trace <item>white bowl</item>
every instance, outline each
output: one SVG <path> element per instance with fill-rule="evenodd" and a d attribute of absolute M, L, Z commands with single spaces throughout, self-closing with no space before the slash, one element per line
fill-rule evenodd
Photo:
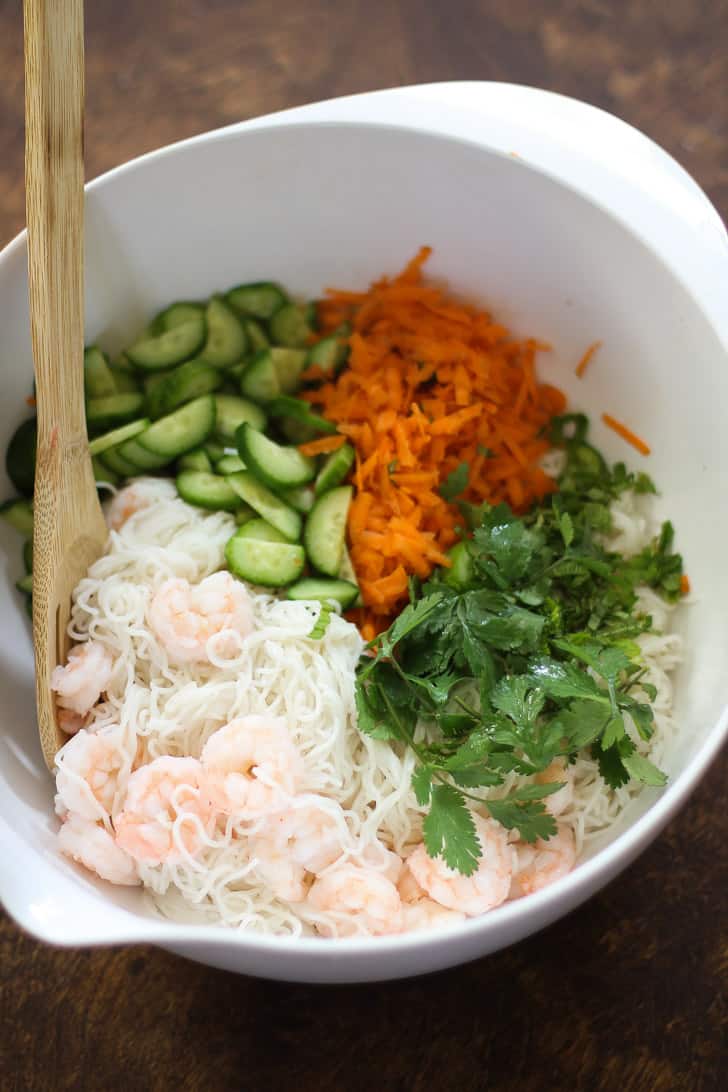
<path fill-rule="evenodd" d="M 721 745 L 728 725 L 725 621 L 728 611 L 725 548 L 727 536 L 725 414 L 728 403 L 728 239 L 713 206 L 680 167 L 647 139 L 607 114 L 545 92 L 493 84 L 451 84 L 378 93 L 308 107 L 215 132 L 166 148 L 113 171 L 87 187 L 87 335 L 114 349 L 132 335 L 149 314 L 174 298 L 200 296 L 243 279 L 276 278 L 300 293 L 315 294 L 328 284 L 361 286 L 384 271 L 395 271 L 425 242 L 435 247 L 430 270 L 486 304 L 516 332 L 537 335 L 555 346 L 541 369 L 594 418 L 594 439 L 609 453 L 645 467 L 658 481 L 694 586 L 694 602 L 678 618 L 688 653 L 675 687 L 681 740 L 669 756 L 670 785 L 661 793 L 646 790 L 593 856 L 553 888 L 438 934 L 344 941 L 264 939 L 219 928 L 175 925 L 147 915 L 139 892 L 100 884 L 57 853 L 51 784 L 36 740 L 30 631 L 13 584 L 20 571 L 19 544 L 11 531 L 2 529 L 0 599 L 0 893 L 11 916 L 38 938 L 61 945 L 151 942 L 209 964 L 272 978 L 317 982 L 376 980 L 423 973 L 489 953 L 536 931 L 581 903 L 633 860 L 685 801 Z M 0 420 L 3 443 L 23 415 L 31 378 L 24 235 L 0 255 L 0 319 L 3 392 Z M 653 456 L 644 461 L 598 423 L 604 409 L 634 426 L 652 444 Z M 604 344 L 584 381 L 574 379 L 574 364 L 595 337 Z"/>

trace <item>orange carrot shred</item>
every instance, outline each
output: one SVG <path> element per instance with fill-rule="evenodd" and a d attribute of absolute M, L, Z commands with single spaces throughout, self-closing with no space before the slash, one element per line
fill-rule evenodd
<path fill-rule="evenodd" d="M 32 408 L 36 407 L 36 398 L 32 395 L 26 397 L 25 401 L 28 406 Z"/>
<path fill-rule="evenodd" d="M 575 369 L 575 373 L 578 378 L 582 378 L 584 375 L 593 357 L 601 346 L 601 341 L 596 341 L 589 346 L 578 363 Z"/>
<path fill-rule="evenodd" d="M 690 593 L 691 587 L 689 578 L 687 574 L 683 573 L 681 576 L 680 585 L 680 590 L 681 594 L 686 595 Z"/>
<path fill-rule="evenodd" d="M 346 437 L 340 434 L 325 437 L 299 445 L 298 450 L 304 455 L 313 456 L 330 453 L 339 449 L 346 441 Z"/>
<path fill-rule="evenodd" d="M 649 445 L 624 424 L 607 413 L 602 413 L 602 419 L 605 424 L 623 439 L 630 444 L 640 453 L 645 456 L 649 455 L 651 452 Z"/>

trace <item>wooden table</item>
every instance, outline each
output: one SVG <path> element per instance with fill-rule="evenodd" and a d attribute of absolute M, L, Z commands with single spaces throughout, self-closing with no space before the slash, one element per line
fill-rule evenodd
<path fill-rule="evenodd" d="M 623 1092 L 717 1090 L 725 1079 L 728 827 L 723 789 L 728 768 L 724 754 L 683 812 L 649 851 L 602 894 L 550 930 L 504 953 L 428 979 L 366 987 L 316 988 L 267 983 L 213 971 L 151 949 L 56 952 L 25 937 L 7 918 L 0 925 L 0 1089 L 9 1090 L 276 1090 L 292 1084 L 302 1092 L 371 1089 L 619 1090 Z M 616 4 L 605 0 L 311 0 L 246 0 L 94 0 L 87 5 L 87 160 L 89 177 L 152 148 L 212 127 L 303 102 L 379 87 L 454 78 L 506 80 L 540 85 L 591 101 L 635 123 L 670 150 L 701 182 L 724 215 L 728 214 L 727 0 L 635 0 Z M 8 241 L 24 222 L 21 19 L 19 0 L 0 0 L 0 240 Z"/>

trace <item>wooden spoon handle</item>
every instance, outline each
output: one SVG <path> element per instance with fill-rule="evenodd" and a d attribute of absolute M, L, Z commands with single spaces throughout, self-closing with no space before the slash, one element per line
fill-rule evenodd
<path fill-rule="evenodd" d="M 36 374 L 39 453 L 47 445 L 62 447 L 86 442 L 82 358 L 84 338 L 83 231 L 83 132 L 84 70 L 83 0 L 24 0 L 26 99 L 26 186 L 31 333 Z"/>

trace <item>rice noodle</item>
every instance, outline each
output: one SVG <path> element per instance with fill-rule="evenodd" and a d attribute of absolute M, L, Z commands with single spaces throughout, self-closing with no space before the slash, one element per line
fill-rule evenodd
<path fill-rule="evenodd" d="M 231 642 L 229 631 L 208 640 L 209 664 L 173 663 L 148 622 L 150 599 L 163 582 L 176 576 L 195 584 L 224 566 L 224 545 L 236 528 L 232 516 L 193 509 L 180 500 L 171 481 L 148 479 L 136 483 L 146 503 L 111 535 L 107 553 L 95 563 L 76 589 L 69 632 L 77 643 L 95 638 L 111 653 L 114 665 L 104 701 L 93 709 L 86 731 L 108 733 L 119 753 L 116 791 L 110 812 L 99 815 L 110 831 L 121 809 L 131 771 L 158 756 L 198 756 L 212 733 L 238 716 L 265 714 L 285 719 L 305 767 L 302 802 L 313 794 L 336 814 L 342 860 L 387 870 L 389 849 L 403 856 L 421 839 L 423 809 L 418 806 L 410 785 L 414 754 L 359 734 L 356 725 L 353 679 L 363 643 L 355 627 L 334 613 L 321 640 L 308 637 L 319 610 L 316 604 L 281 600 L 261 589 L 250 589 L 256 627 L 249 637 Z M 178 860 L 157 865 L 139 864 L 139 875 L 158 913 L 177 920 L 206 921 L 267 933 L 292 935 L 337 931 L 336 914 L 315 910 L 307 901 L 292 903 L 275 896 L 261 875 L 249 845 L 261 822 L 234 815 L 219 818 L 210 832 L 184 805 L 169 829 Z M 638 639 L 648 679 L 657 687 L 654 736 L 648 743 L 632 733 L 639 751 L 659 763 L 675 731 L 670 674 L 680 658 L 680 639 L 667 632 L 671 608 L 646 588 L 640 592 L 641 606 L 653 616 L 654 630 Z M 641 788 L 636 782 L 611 791 L 600 776 L 596 761 L 584 753 L 573 766 L 574 801 L 560 819 L 574 830 L 578 852 L 616 819 Z M 611 546 L 634 554 L 650 539 L 650 523 L 641 499 L 627 495 L 613 506 L 615 530 Z M 57 755 L 59 777 L 81 780 L 69 768 L 70 741 Z M 192 855 L 180 832 L 193 826 L 201 849 Z M 511 774 L 495 797 L 530 779 Z"/>

